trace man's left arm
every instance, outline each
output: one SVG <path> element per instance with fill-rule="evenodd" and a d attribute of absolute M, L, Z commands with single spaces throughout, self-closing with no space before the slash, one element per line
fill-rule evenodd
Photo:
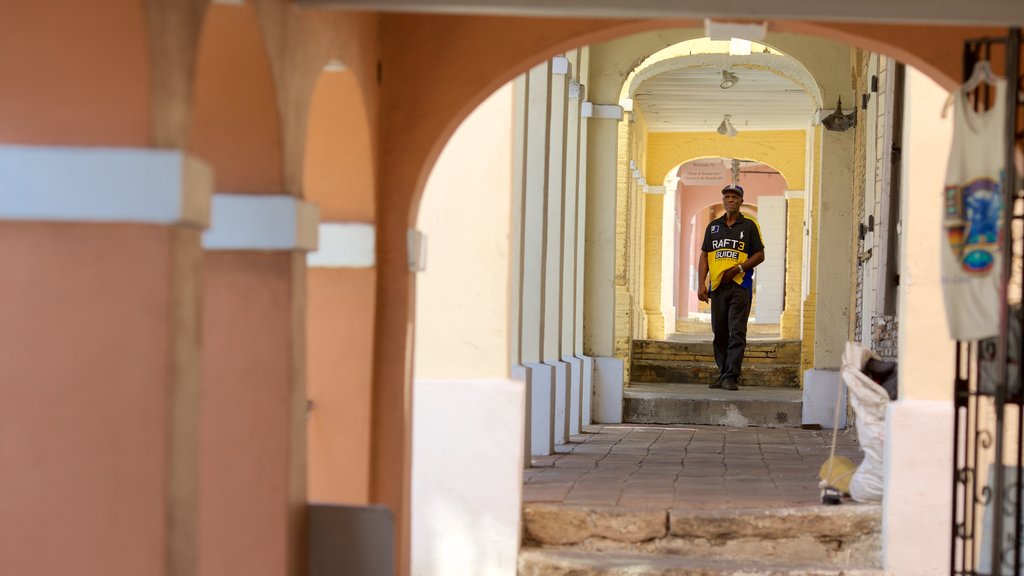
<path fill-rule="evenodd" d="M 762 249 L 752 254 L 742 263 L 740 265 L 746 273 L 748 272 L 764 261 L 765 256 L 763 248 Z"/>
<path fill-rule="evenodd" d="M 759 225 L 754 221 L 754 228 L 751 240 L 750 251 L 747 259 L 741 265 L 744 271 L 748 272 L 764 261 L 764 244 Z"/>

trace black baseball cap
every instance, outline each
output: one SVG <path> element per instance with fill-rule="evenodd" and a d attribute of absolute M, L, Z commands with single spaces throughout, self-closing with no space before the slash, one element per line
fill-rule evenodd
<path fill-rule="evenodd" d="M 726 186 L 722 190 L 723 195 L 728 192 L 732 192 L 738 194 L 742 199 L 744 195 L 744 191 L 742 187 L 735 184 L 731 184 Z"/>

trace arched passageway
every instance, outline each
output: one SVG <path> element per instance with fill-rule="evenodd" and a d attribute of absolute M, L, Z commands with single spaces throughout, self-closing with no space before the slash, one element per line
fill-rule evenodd
<path fill-rule="evenodd" d="M 316 83 L 310 106 L 303 183 L 306 199 L 320 207 L 320 249 L 309 256 L 307 275 L 307 395 L 310 405 L 307 428 L 308 499 L 320 503 L 363 504 L 369 503 L 370 427 L 374 308 L 376 284 L 374 223 L 376 214 L 374 195 L 373 145 L 362 89 L 355 74 L 338 61 L 328 62 Z"/>

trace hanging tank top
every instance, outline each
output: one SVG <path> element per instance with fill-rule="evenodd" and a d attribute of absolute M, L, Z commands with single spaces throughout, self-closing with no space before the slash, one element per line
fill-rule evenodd
<path fill-rule="evenodd" d="M 996 336 L 999 330 L 999 320 L 1003 248 L 1003 201 L 1005 138 L 1005 79 L 998 79 L 995 85 L 995 104 L 985 112 L 974 112 L 962 90 L 955 92 L 953 142 L 950 154 L 944 190 L 943 237 L 941 241 L 941 280 L 950 335 L 957 340 L 974 340 Z"/>

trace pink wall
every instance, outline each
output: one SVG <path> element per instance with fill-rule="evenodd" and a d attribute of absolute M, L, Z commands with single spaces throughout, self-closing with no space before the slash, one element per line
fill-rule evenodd
<path fill-rule="evenodd" d="M 313 502 L 353 504 L 367 504 L 369 500 L 371 378 L 373 307 L 365 304 L 375 300 L 376 269 L 310 269 L 307 273 L 307 396 L 314 403 L 307 422 L 308 499 Z"/>
<path fill-rule="evenodd" d="M 0 284 L 0 316 L 6 329 L 0 331 L 0 502 L 0 571 L 4 574 L 163 575 L 168 534 L 169 416 L 175 375 L 172 277 L 175 242 L 173 229 L 156 226 L 5 222 L 0 229 L 0 261 L 6 277 Z"/>
<path fill-rule="evenodd" d="M 679 257 L 676 287 L 677 317 L 684 318 L 690 313 L 697 310 L 698 302 L 695 291 L 690 290 L 691 281 L 690 274 L 691 265 L 695 273 L 699 260 L 701 244 L 705 228 L 709 220 L 707 207 L 712 206 L 721 207 L 721 188 L 732 182 L 728 175 L 719 184 L 700 186 L 684 186 L 680 180 L 677 190 L 677 212 L 680 225 L 676 239 Z M 760 196 L 782 196 L 787 188 L 784 178 L 778 174 L 740 174 L 739 184 L 745 189 L 743 211 L 751 211 L 756 215 L 756 204 Z M 745 166 L 743 170 L 774 171 L 770 166 Z M 691 227 L 691 220 L 696 215 L 696 226 Z"/>
<path fill-rule="evenodd" d="M 292 358 L 292 254 L 277 252 L 205 252 L 203 267 L 202 377 L 198 575 L 205 576 L 240 574 L 255 576 L 275 576 L 287 573 L 287 530 L 289 463 L 289 406 Z"/>

